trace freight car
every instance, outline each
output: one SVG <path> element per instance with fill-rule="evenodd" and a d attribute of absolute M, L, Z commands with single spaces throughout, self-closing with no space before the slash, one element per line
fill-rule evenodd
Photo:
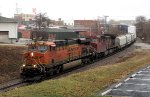
<path fill-rule="evenodd" d="M 62 72 L 64 69 L 69 68 L 75 66 L 67 63 L 76 61 L 80 62 L 84 64 L 88 63 L 100 58 L 101 56 L 105 56 L 109 54 L 125 47 L 129 45 L 135 41 L 135 33 L 128 33 L 128 34 L 117 36 L 109 34 L 104 34 L 100 37 L 86 38 L 77 38 L 62 40 L 55 41 L 51 42 L 47 41 L 39 41 L 28 45 L 28 49 L 27 51 L 23 53 L 23 57 L 24 63 L 21 67 L 21 75 L 25 77 L 32 77 L 37 75 L 41 75 L 43 76 L 56 73 Z"/>

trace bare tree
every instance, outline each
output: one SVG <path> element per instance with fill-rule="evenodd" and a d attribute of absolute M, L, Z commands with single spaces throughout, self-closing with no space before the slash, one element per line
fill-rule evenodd
<path fill-rule="evenodd" d="M 36 15 L 35 18 L 35 22 L 38 29 L 45 28 L 49 27 L 49 25 L 51 22 L 51 20 L 47 17 L 46 13 L 40 13 Z"/>
<path fill-rule="evenodd" d="M 46 13 L 40 13 L 36 15 L 34 20 L 36 27 L 36 28 L 32 30 L 31 34 L 31 38 L 35 40 L 36 41 L 45 39 L 43 38 L 47 36 L 48 36 L 47 33 L 42 32 L 45 31 L 41 28 L 48 28 L 49 26 L 52 22 L 53 21 L 48 18 Z"/>
<path fill-rule="evenodd" d="M 146 17 L 144 16 L 137 16 L 136 19 L 136 23 L 141 23 L 142 22 L 143 23 L 147 21 Z"/>
<path fill-rule="evenodd" d="M 144 38 L 144 33 L 147 33 L 145 32 L 144 32 L 144 28 L 145 30 L 144 25 L 146 24 L 146 20 L 147 21 L 145 16 L 137 16 L 136 19 L 136 27 L 137 31 L 135 32 L 137 32 L 137 36 L 142 39 Z"/>

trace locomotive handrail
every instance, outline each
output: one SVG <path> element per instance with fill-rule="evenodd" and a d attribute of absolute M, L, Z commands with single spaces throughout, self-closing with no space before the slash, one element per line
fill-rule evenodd
<path fill-rule="evenodd" d="M 41 66 L 37 63 L 35 59 L 33 57 L 34 60 L 40 68 L 41 70 L 41 74 L 42 72 L 43 71 Z"/>

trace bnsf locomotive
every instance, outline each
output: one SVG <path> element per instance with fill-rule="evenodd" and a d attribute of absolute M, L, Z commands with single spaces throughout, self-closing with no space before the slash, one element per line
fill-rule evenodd
<path fill-rule="evenodd" d="M 128 34 L 117 36 L 109 34 L 104 34 L 100 37 L 84 38 L 69 39 L 58 41 L 48 42 L 50 41 L 40 41 L 32 43 L 28 45 L 28 49 L 27 51 L 23 53 L 23 60 L 24 62 L 22 66 L 21 67 L 21 75 L 27 77 L 39 75 L 44 75 L 62 72 L 66 67 L 67 66 L 71 67 L 75 66 L 71 64 L 65 65 L 68 63 L 76 61 L 79 61 L 85 64 L 93 61 L 101 57 L 109 54 L 125 47 L 128 45 L 129 45 L 135 41 L 136 37 L 137 36 L 133 33 L 129 33 L 131 34 Z"/>
<path fill-rule="evenodd" d="M 90 47 L 90 39 L 75 39 L 73 40 L 67 40 L 51 42 L 45 41 L 47 42 L 43 41 L 35 42 L 28 45 L 28 51 L 27 51 L 23 53 L 23 57 L 24 63 L 21 68 L 21 75 L 26 76 L 30 76 L 41 75 L 57 73 L 63 71 L 64 67 L 64 64 L 77 60 L 82 58 L 85 59 L 85 57 L 90 56 L 92 56 L 92 50 Z"/>

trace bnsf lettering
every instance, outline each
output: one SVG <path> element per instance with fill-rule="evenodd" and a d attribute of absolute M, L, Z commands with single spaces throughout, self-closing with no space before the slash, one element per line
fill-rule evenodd
<path fill-rule="evenodd" d="M 79 48 L 80 47 L 76 47 L 74 48 L 69 48 L 66 50 L 71 51 L 78 50 Z"/>

